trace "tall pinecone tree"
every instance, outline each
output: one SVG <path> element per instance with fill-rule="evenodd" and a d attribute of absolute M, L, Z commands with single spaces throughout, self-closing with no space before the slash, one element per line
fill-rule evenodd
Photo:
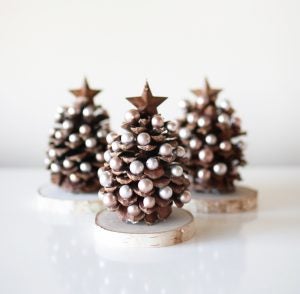
<path fill-rule="evenodd" d="M 211 88 L 206 79 L 204 89 L 196 89 L 191 91 L 197 96 L 196 102 L 191 102 L 183 99 L 180 106 L 184 109 L 184 116 L 179 119 L 179 134 L 182 144 L 189 149 L 190 157 L 186 162 L 186 166 L 193 180 L 193 185 L 196 190 L 202 192 L 222 193 L 231 192 L 235 190 L 234 180 L 241 180 L 237 167 L 245 164 L 243 152 L 243 142 L 237 138 L 246 133 L 241 130 L 240 119 L 234 116 L 234 110 L 228 101 L 224 101 L 218 104 L 216 102 L 220 89 Z"/>
<path fill-rule="evenodd" d="M 50 132 L 49 147 L 45 163 L 47 167 L 51 172 L 51 181 L 64 189 L 75 193 L 86 192 L 96 192 L 100 188 L 97 171 L 104 163 L 104 153 L 107 148 L 105 137 L 110 130 L 108 121 L 109 117 L 106 111 L 100 106 L 94 104 L 94 98 L 101 90 L 95 90 L 90 88 L 85 78 L 82 88 L 70 91 L 76 98 L 74 105 L 70 107 L 63 106 L 58 108 L 55 118 L 55 126 Z"/>
<path fill-rule="evenodd" d="M 185 154 L 185 149 L 178 145 L 178 138 L 176 130 L 177 124 L 171 121 L 167 122 L 157 113 L 157 108 L 167 97 L 154 97 L 147 82 L 141 97 L 126 98 L 138 109 L 129 110 L 125 115 L 125 122 L 122 126 L 127 132 L 121 136 L 111 132 L 107 137 L 108 149 L 105 154 L 106 163 L 104 168 L 99 169 L 100 182 L 103 187 L 101 191 L 104 203 L 109 209 L 117 212 L 122 220 L 133 223 L 143 221 L 148 224 L 153 224 L 158 221 L 166 219 L 171 213 L 173 201 L 180 208 L 192 198 L 188 189 L 189 181 L 179 161 Z"/>

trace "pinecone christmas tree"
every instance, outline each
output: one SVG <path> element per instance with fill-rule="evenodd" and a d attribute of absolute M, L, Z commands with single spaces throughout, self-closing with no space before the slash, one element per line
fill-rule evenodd
<path fill-rule="evenodd" d="M 85 78 L 82 88 L 70 91 L 76 98 L 74 105 L 70 107 L 59 107 L 55 117 L 55 126 L 50 132 L 49 147 L 45 161 L 47 168 L 51 170 L 51 181 L 55 184 L 60 186 L 66 190 L 76 193 L 85 192 L 94 192 L 98 191 L 100 187 L 97 174 L 97 170 L 104 164 L 104 153 L 107 147 L 105 138 L 109 130 L 108 113 L 100 106 L 94 104 L 94 97 L 101 91 L 91 89 L 88 84 Z"/>
<path fill-rule="evenodd" d="M 181 101 L 180 105 L 184 110 L 183 118 L 179 118 L 179 136 L 183 145 L 189 149 L 189 158 L 186 162 L 186 166 L 193 180 L 193 185 L 196 190 L 202 192 L 224 193 L 235 191 L 234 180 L 241 180 L 240 175 L 237 170 L 238 166 L 246 164 L 243 153 L 243 143 L 238 137 L 246 133 L 241 131 L 240 120 L 234 116 L 234 110 L 228 101 L 224 101 L 218 104 L 216 102 L 220 89 L 212 89 L 206 79 L 204 89 L 191 90 L 198 97 L 195 103 L 185 100 Z"/>
<path fill-rule="evenodd" d="M 122 220 L 133 223 L 143 221 L 149 224 L 165 219 L 171 214 L 173 201 L 180 208 L 192 198 L 188 189 L 189 181 L 179 161 L 185 154 L 185 149 L 178 145 L 177 126 L 176 122 L 166 122 L 157 112 L 157 108 L 167 97 L 153 97 L 147 82 L 141 97 L 126 98 L 138 109 L 129 110 L 125 115 L 125 122 L 122 126 L 127 132 L 121 136 L 111 132 L 107 137 L 108 149 L 105 154 L 106 162 L 104 168 L 99 169 L 100 182 L 103 187 L 100 192 L 104 203 L 109 209 L 117 212 Z"/>

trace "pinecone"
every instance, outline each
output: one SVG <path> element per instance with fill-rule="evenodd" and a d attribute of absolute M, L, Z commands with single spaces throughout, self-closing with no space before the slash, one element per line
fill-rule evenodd
<path fill-rule="evenodd" d="M 225 100 L 217 105 L 216 100 L 221 89 L 212 89 L 206 79 L 205 82 L 205 87 L 202 89 L 191 90 L 198 97 L 195 103 L 185 100 L 181 101 L 181 106 L 184 111 L 183 117 L 178 120 L 180 126 L 179 135 L 182 144 L 189 149 L 189 159 L 185 161 L 186 167 L 192 177 L 195 190 L 202 192 L 223 193 L 235 191 L 234 180 L 241 180 L 237 167 L 246 164 L 243 153 L 243 142 L 238 139 L 239 136 L 247 134 L 241 130 L 240 119 L 234 116 L 234 111 L 229 102 Z"/>
<path fill-rule="evenodd" d="M 108 150 L 105 154 L 106 165 L 99 170 L 100 183 L 103 187 L 101 191 L 104 203 L 109 209 L 117 212 L 122 220 L 133 223 L 143 221 L 148 224 L 153 224 L 158 221 L 166 219 L 171 213 L 173 201 L 180 208 L 192 198 L 188 189 L 189 181 L 179 161 L 185 154 L 184 148 L 178 145 L 178 139 L 175 122 L 166 122 L 157 112 L 157 107 L 167 98 L 163 97 L 153 97 L 147 82 L 142 95 L 138 97 L 127 98 L 137 109 L 129 110 L 125 116 L 126 122 L 121 126 L 128 132 L 120 136 L 112 132 L 107 136 Z"/>
<path fill-rule="evenodd" d="M 90 89 L 86 78 L 81 89 L 70 91 L 77 97 L 74 105 L 70 107 L 59 107 L 55 119 L 55 126 L 50 132 L 49 147 L 45 162 L 47 169 L 51 169 L 51 181 L 55 184 L 69 191 L 76 193 L 94 192 L 98 191 L 100 187 L 97 175 L 97 171 L 104 163 L 104 153 L 107 147 L 105 138 L 109 130 L 109 117 L 106 111 L 100 106 L 94 105 L 94 97 L 101 91 Z"/>

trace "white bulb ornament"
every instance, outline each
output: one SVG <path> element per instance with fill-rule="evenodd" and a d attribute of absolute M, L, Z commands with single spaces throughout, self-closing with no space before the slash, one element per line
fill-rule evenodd
<path fill-rule="evenodd" d="M 63 167 L 67 169 L 69 169 L 73 167 L 74 166 L 74 162 L 70 160 L 66 159 L 63 161 Z"/>
<path fill-rule="evenodd" d="M 173 147 L 168 143 L 164 143 L 164 144 L 160 146 L 159 150 L 159 154 L 163 156 L 170 156 L 172 153 Z"/>
<path fill-rule="evenodd" d="M 133 192 L 131 188 L 127 185 L 122 185 L 119 190 L 119 194 L 121 198 L 122 197 L 124 199 L 129 199 L 133 194 Z"/>
<path fill-rule="evenodd" d="M 222 163 L 218 163 L 214 165 L 213 168 L 214 173 L 220 176 L 221 176 L 225 175 L 227 171 L 227 167 L 226 164 Z"/>
<path fill-rule="evenodd" d="M 136 161 L 131 162 L 129 167 L 130 171 L 132 174 L 137 175 L 143 172 L 144 168 L 144 164 L 140 161 L 138 160 L 134 160 Z"/>
<path fill-rule="evenodd" d="M 54 137 L 57 139 L 62 139 L 63 135 L 63 133 L 62 132 L 58 130 L 58 131 L 55 132 Z"/>
<path fill-rule="evenodd" d="M 159 195 L 162 199 L 167 200 L 171 198 L 173 194 L 173 190 L 170 188 L 172 187 L 166 186 L 162 188 L 160 188 L 159 193 Z"/>
<path fill-rule="evenodd" d="M 144 132 L 142 133 L 140 133 L 137 137 L 137 143 L 140 145 L 144 146 L 149 144 L 151 140 L 151 138 L 149 134 Z"/>
<path fill-rule="evenodd" d="M 68 130 L 72 129 L 74 127 L 74 123 L 73 122 L 69 120 L 65 120 L 62 125 L 63 129 Z"/>
<path fill-rule="evenodd" d="M 138 182 L 138 186 L 139 190 L 143 193 L 149 193 L 153 188 L 153 183 L 150 179 L 144 178 L 146 179 L 143 179 Z"/>

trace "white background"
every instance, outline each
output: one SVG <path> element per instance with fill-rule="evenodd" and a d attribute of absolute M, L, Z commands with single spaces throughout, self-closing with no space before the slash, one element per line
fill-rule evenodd
<path fill-rule="evenodd" d="M 47 142 L 48 129 L 53 125 L 53 116 L 58 105 L 69 104 L 74 100 L 67 90 L 81 85 L 83 74 L 88 77 L 91 85 L 105 89 L 97 100 L 110 111 L 113 128 L 118 129 L 125 110 L 131 107 L 123 97 L 140 95 L 146 77 L 155 95 L 165 95 L 171 97 L 159 108 L 165 118 L 176 118 L 177 102 L 184 97 L 191 97 L 188 90 L 200 85 L 203 77 L 208 76 L 213 86 L 226 88 L 222 96 L 229 98 L 243 120 L 244 128 L 249 132 L 247 158 L 251 164 L 300 164 L 299 110 L 300 106 L 300 61 L 299 14 L 300 2 L 296 0 L 266 0 L 240 1 L 236 0 L 184 1 L 94 0 L 77 1 L 55 0 L 48 1 L 34 0 L 0 0 L 0 156 L 0 166 L 38 166 L 42 164 Z"/>

